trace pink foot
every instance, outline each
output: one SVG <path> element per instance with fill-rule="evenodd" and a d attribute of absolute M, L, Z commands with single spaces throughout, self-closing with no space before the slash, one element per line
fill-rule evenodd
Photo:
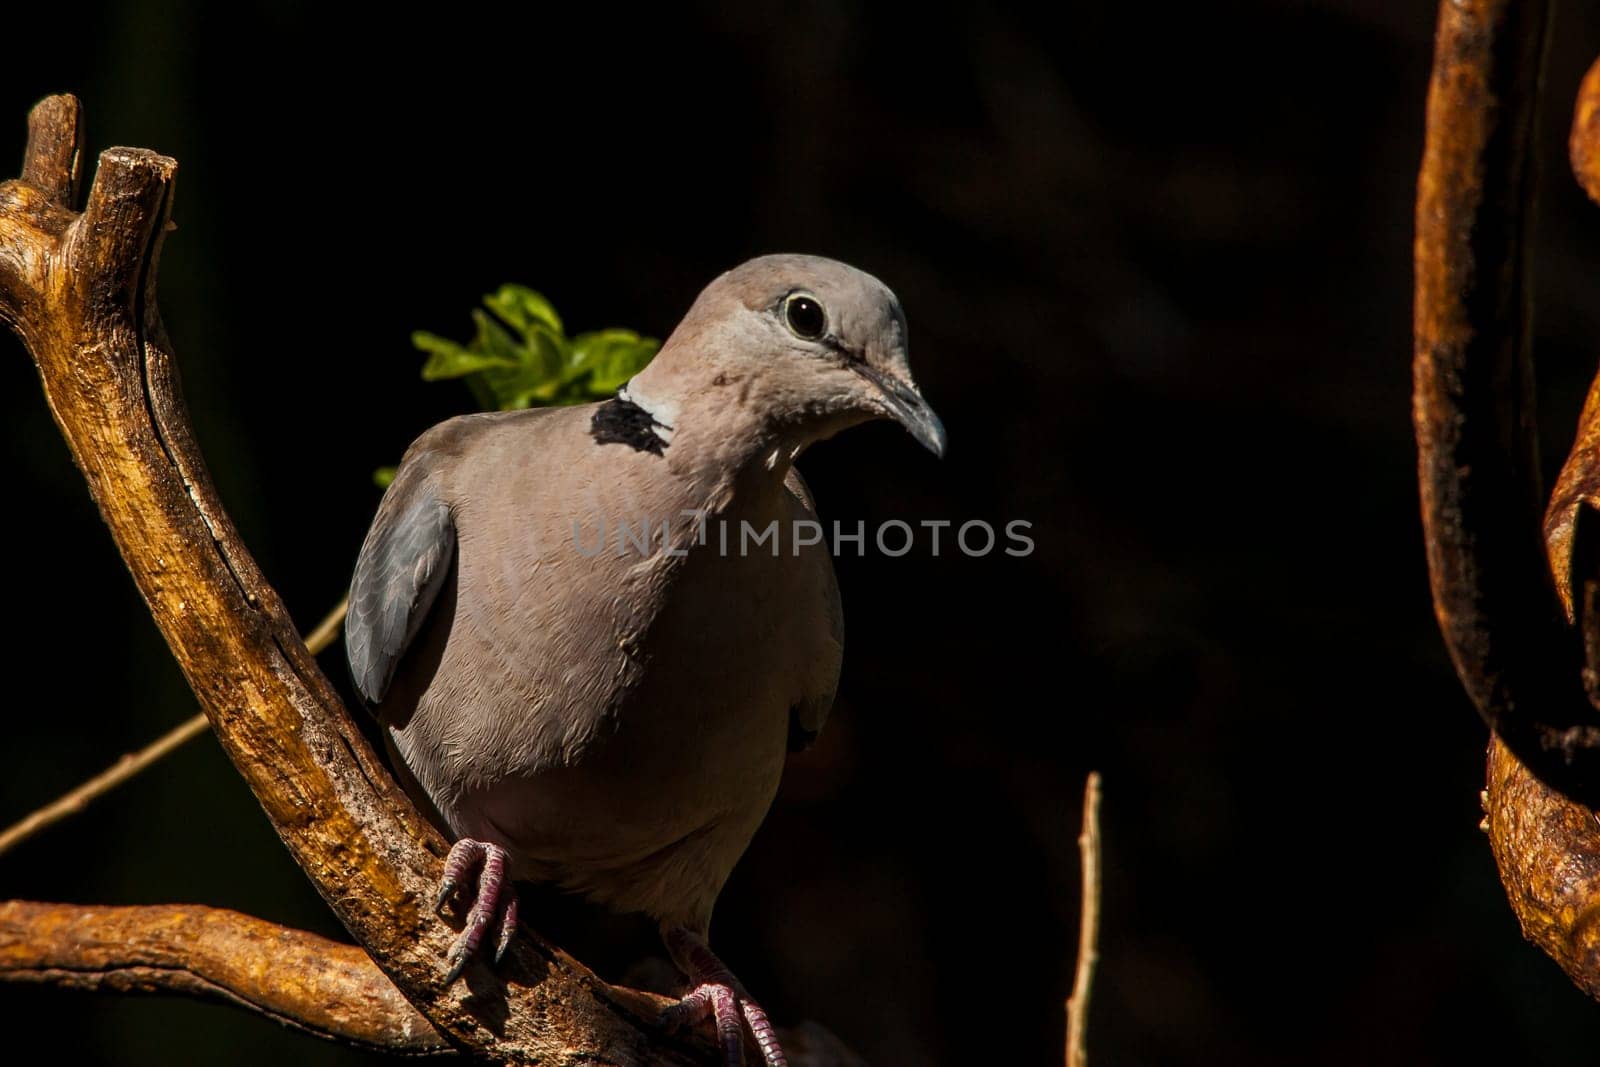
<path fill-rule="evenodd" d="M 741 1067 L 744 1062 L 744 1030 L 747 1025 L 763 1055 L 765 1067 L 788 1067 L 788 1062 L 764 1009 L 752 999 L 724 964 L 714 955 L 701 937 L 682 927 L 675 927 L 665 931 L 665 939 L 670 953 L 691 980 L 694 988 L 677 1003 L 666 1009 L 660 1021 L 672 1030 L 714 1016 L 719 1043 L 723 1051 L 726 1067 Z"/>
<path fill-rule="evenodd" d="M 447 858 L 435 904 L 435 911 L 440 914 L 473 872 L 477 871 L 475 888 L 462 930 L 446 958 L 450 966 L 446 980 L 447 986 L 458 978 L 471 958 L 477 954 L 492 925 L 496 930 L 493 962 L 499 963 L 516 930 L 518 917 L 518 897 L 506 874 L 509 853 L 500 845 L 464 838 L 454 844 Z"/>

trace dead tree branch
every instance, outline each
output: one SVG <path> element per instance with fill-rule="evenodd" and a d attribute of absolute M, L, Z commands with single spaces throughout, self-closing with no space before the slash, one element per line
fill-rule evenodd
<path fill-rule="evenodd" d="M 1596 61 L 1587 72 L 1580 86 L 1569 137 L 1569 158 L 1575 177 L 1592 200 L 1600 204 L 1600 61 Z"/>
<path fill-rule="evenodd" d="M 653 1025 L 662 999 L 608 986 L 557 949 L 523 931 L 498 975 L 479 967 L 454 986 L 442 982 L 451 933 L 427 907 L 446 845 L 393 783 L 321 672 L 221 506 L 193 437 L 155 297 L 157 264 L 172 207 L 175 161 L 143 149 L 115 148 L 103 152 L 82 214 L 73 210 L 81 131 L 77 101 L 62 95 L 44 100 L 32 113 L 22 179 L 0 183 L 0 318 L 17 331 L 36 363 L 46 400 L 137 586 L 221 743 L 295 859 L 377 967 L 449 1044 L 506 1063 L 685 1064 L 711 1062 L 715 1054 L 703 1035 L 667 1037 Z"/>
<path fill-rule="evenodd" d="M 1492 728 L 1484 822 L 1509 901 L 1527 937 L 1551 956 L 1583 991 L 1600 999 L 1600 836 L 1596 707 L 1600 697 L 1600 548 L 1593 511 L 1600 503 L 1600 379 L 1591 391 L 1572 452 L 1553 493 L 1544 523 L 1544 554 L 1530 541 L 1539 488 L 1535 446 L 1526 259 L 1532 212 L 1530 146 L 1548 18 L 1544 0 L 1441 2 L 1425 151 L 1417 203 L 1415 411 L 1424 520 L 1437 615 L 1462 681 Z M 1600 199 L 1600 69 L 1597 62 L 1580 91 L 1569 144 L 1573 171 L 1590 196 Z"/>
<path fill-rule="evenodd" d="M 1485 794 L 1485 824 L 1508 898 L 1526 936 L 1554 959 L 1578 987 L 1600 1000 L 1600 823 L 1592 809 L 1571 800 L 1543 784 L 1500 743 L 1491 745 Z M 1583 652 L 1582 680 L 1590 701 L 1600 705 L 1600 543 L 1595 509 L 1600 506 L 1600 381 L 1599 377 L 1589 392 L 1572 449 L 1555 486 L 1544 522 L 1551 571 L 1566 614 L 1577 626 Z M 1593 198 L 1600 199 L 1600 67 L 1598 61 L 1584 80 L 1574 113 L 1569 147 L 1574 174 Z"/>
<path fill-rule="evenodd" d="M 1593 811 L 1569 800 L 1545 786 L 1500 743 L 1490 747 L 1485 803 L 1487 828 L 1503 886 L 1525 937 L 1549 955 L 1585 993 L 1600 1000 L 1600 826 Z"/>
<path fill-rule="evenodd" d="M 15 901 L 0 903 L 0 979 L 85 989 L 191 995 L 237 1005 L 316 1035 L 392 1053 L 421 1054 L 451 1053 L 451 1048 L 360 949 L 228 911 L 200 906 L 88 907 Z"/>
<path fill-rule="evenodd" d="M 1540 538 L 1541 509 L 1528 335 L 1527 255 L 1533 168 L 1529 156 L 1549 13 L 1546 0 L 1448 0 L 1441 2 L 1416 212 L 1414 404 L 1423 517 L 1436 615 L 1461 680 L 1489 727 L 1537 776 L 1570 797 L 1600 805 L 1600 721 L 1584 692 L 1578 641 L 1561 616 Z"/>

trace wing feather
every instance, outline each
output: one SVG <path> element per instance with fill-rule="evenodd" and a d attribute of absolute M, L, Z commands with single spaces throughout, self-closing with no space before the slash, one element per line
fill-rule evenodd
<path fill-rule="evenodd" d="M 443 584 L 455 552 L 455 532 L 449 505 L 439 498 L 426 477 L 410 477 L 404 469 L 385 496 L 361 550 L 352 583 L 345 625 L 346 650 L 354 686 L 367 703 L 379 705 L 393 680 L 398 661 L 418 633 Z"/>

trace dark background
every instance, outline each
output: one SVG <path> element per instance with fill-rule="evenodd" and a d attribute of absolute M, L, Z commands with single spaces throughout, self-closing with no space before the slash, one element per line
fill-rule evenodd
<path fill-rule="evenodd" d="M 1307 2 L 902 8 L 810 1 L 627 11 L 582 4 L 340 14 L 302 3 L 14 5 L 0 56 L 0 156 L 20 157 L 26 108 L 51 90 L 83 97 L 91 147 L 146 145 L 181 161 L 177 222 L 163 261 L 162 298 L 198 431 L 225 501 L 298 620 L 309 627 L 339 598 L 378 496 L 368 477 L 425 427 L 470 405 L 464 388 L 419 381 L 411 329 L 465 336 L 478 296 L 509 279 L 544 289 L 575 329 L 621 324 L 663 336 L 710 277 L 754 253 L 792 250 L 836 255 L 880 275 L 904 300 L 919 380 L 950 428 L 950 458 L 940 464 L 889 425 L 851 431 L 803 461 L 825 519 L 1030 519 L 1036 555 L 839 560 L 850 637 L 838 707 L 819 747 L 793 761 L 775 809 L 721 899 L 713 940 L 780 1021 L 817 1018 L 878 1064 L 1057 1063 L 1078 909 L 1075 839 L 1084 773 L 1105 772 L 1106 922 L 1091 1037 L 1098 1064 L 1589 1063 L 1600 1040 L 1600 1011 L 1517 933 L 1477 823 L 1484 736 L 1445 660 L 1427 600 L 1408 420 L 1411 214 L 1434 12 L 1426 1 Z M 0 338 L 8 640 L 0 820 L 7 824 L 193 713 L 193 702 L 94 513 L 16 341 Z M 333 934 L 332 921 L 213 742 L 203 738 L 84 814 L 0 858 L 0 896 L 85 902 L 202 901 Z M 1600 218 L 1568 177 L 1561 144 L 1577 79 L 1600 45 L 1600 13 L 1565 4 L 1555 27 L 1537 260 L 1543 419 L 1551 469 L 1569 440 L 1600 324 L 1587 282 L 1600 264 Z M 0 986 L 0 1032 L 69 1062 L 372 1063 L 227 1007 Z"/>

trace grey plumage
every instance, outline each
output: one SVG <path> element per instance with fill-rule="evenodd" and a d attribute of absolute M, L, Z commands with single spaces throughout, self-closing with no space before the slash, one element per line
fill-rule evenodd
<path fill-rule="evenodd" d="M 462 417 L 430 429 L 409 450 L 364 543 L 352 586 L 345 638 L 356 687 L 377 709 L 403 781 L 451 835 L 504 847 L 513 877 L 557 883 L 609 905 L 705 936 L 717 894 L 772 802 L 790 738 L 821 730 L 838 684 L 843 632 L 838 592 L 825 544 L 799 545 L 790 532 L 817 517 L 792 461 L 808 443 L 871 417 L 896 417 L 932 448 L 942 449 L 944 432 L 909 380 L 900 305 L 877 279 L 833 261 L 787 255 L 754 260 L 711 283 L 658 355 L 607 410 L 597 405 Z M 777 521 L 781 551 L 723 552 L 709 529 L 762 530 Z M 648 551 L 637 545 L 641 523 L 650 530 Z"/>
<path fill-rule="evenodd" d="M 632 541 L 618 553 L 616 530 L 674 518 L 673 535 L 687 549 L 698 523 L 681 513 L 700 506 L 693 481 L 650 467 L 662 458 L 622 447 L 587 444 L 588 411 L 568 408 L 454 420 L 420 439 L 384 500 L 358 567 L 346 629 L 352 667 L 364 696 L 376 703 L 395 753 L 454 835 L 502 843 L 512 854 L 514 876 L 556 882 L 624 910 L 638 910 L 705 932 L 713 899 L 771 800 L 787 745 L 791 712 L 808 732 L 820 731 L 833 698 L 842 651 L 842 624 L 831 564 L 820 545 L 793 556 L 638 555 Z M 773 493 L 742 494 L 717 514 L 735 527 L 814 518 L 793 475 Z M 549 487 L 576 473 L 560 457 L 593 449 L 604 478 L 580 478 L 576 507 L 562 507 Z M 391 686 L 384 684 L 399 636 L 421 637 Z M 586 559 L 595 534 L 607 527 L 606 549 Z M 454 567 L 445 567 L 455 535 L 461 542 Z"/>
<path fill-rule="evenodd" d="M 361 551 L 361 563 L 351 587 L 346 624 L 348 658 L 355 688 L 369 704 L 378 705 L 390 685 L 399 656 L 411 643 L 433 603 L 453 557 L 455 536 L 448 506 L 423 485 L 427 477 L 415 466 L 408 469 L 403 483 L 391 494 L 396 506 L 382 510 Z"/>

